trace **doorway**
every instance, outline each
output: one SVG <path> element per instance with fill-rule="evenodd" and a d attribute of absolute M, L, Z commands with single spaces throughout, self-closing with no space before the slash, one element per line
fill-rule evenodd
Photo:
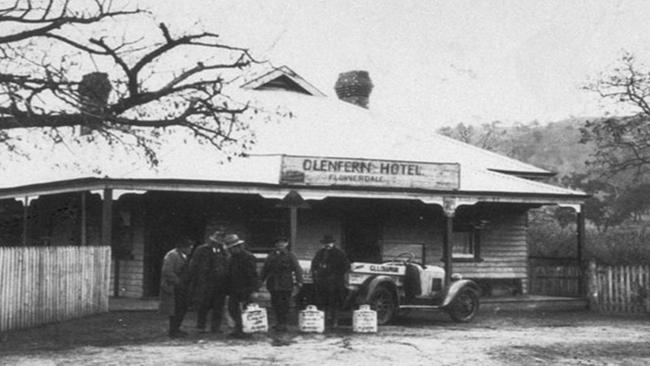
<path fill-rule="evenodd" d="M 343 234 L 344 248 L 351 262 L 373 262 L 377 263 L 381 261 L 381 251 L 380 247 L 381 231 L 381 216 L 375 206 L 363 205 L 346 210 L 344 217 Z"/>
<path fill-rule="evenodd" d="M 154 193 L 149 196 L 147 201 L 146 220 L 145 255 L 144 264 L 144 297 L 158 296 L 163 258 L 167 252 L 173 249 L 180 238 L 187 235 L 198 244 L 202 243 L 206 221 L 205 214 L 201 200 L 191 196 L 186 197 L 182 194 Z"/>

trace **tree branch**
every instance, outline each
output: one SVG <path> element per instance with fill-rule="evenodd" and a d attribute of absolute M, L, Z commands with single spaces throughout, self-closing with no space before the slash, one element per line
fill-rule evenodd
<path fill-rule="evenodd" d="M 112 144 L 127 144 L 135 138 L 135 148 L 143 152 L 151 164 L 156 164 L 155 146 L 162 129 L 172 127 L 193 134 L 199 142 L 211 143 L 218 149 L 229 146 L 227 154 L 238 153 L 250 145 L 252 138 L 240 117 L 249 107 L 233 108 L 226 104 L 227 96 L 222 95 L 223 79 L 219 70 L 241 69 L 255 62 L 248 49 L 220 43 L 217 33 L 199 32 L 174 37 L 165 24 L 159 24 L 158 29 L 163 39 L 163 43 L 147 44 L 141 39 L 137 41 L 120 40 L 103 35 L 84 41 L 66 36 L 64 27 L 77 25 L 89 29 L 103 20 L 120 16 L 133 16 L 142 10 L 112 10 L 112 1 L 95 0 L 96 8 L 77 12 L 68 1 L 44 0 L 37 6 L 30 0 L 17 0 L 12 4 L 0 10 L 0 25 L 14 23 L 22 25 L 21 31 L 0 36 L 0 55 L 5 63 L 0 70 L 0 145 L 11 144 L 9 131 L 21 129 L 53 129 L 49 135 L 55 144 L 61 142 L 62 137 L 71 138 L 69 134 L 58 133 L 58 129 L 81 126 L 90 131 L 90 137 L 71 137 L 75 141 L 103 139 Z M 169 66 L 157 61 L 179 50 L 186 51 L 194 60 L 169 72 Z M 48 47 L 53 43 L 71 48 L 74 52 L 64 54 L 41 52 L 40 45 Z M 227 63 L 213 61 L 223 56 L 236 61 Z M 80 72 L 95 71 L 80 78 Z M 33 43 L 34 40 L 49 40 L 53 42 Z"/>

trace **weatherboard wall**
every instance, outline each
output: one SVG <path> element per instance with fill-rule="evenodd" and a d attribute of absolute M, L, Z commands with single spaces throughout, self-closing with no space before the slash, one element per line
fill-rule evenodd
<path fill-rule="evenodd" d="M 310 210 L 300 210 L 298 218 L 298 228 L 295 248 L 293 249 L 299 259 L 311 260 L 322 246 L 320 241 L 325 234 L 332 235 L 340 247 L 342 240 L 342 232 L 340 219 L 334 216 L 326 214 L 321 215 L 317 212 Z"/>
<path fill-rule="evenodd" d="M 454 264 L 455 271 L 461 274 L 465 277 L 479 279 L 520 279 L 523 293 L 527 293 L 528 263 L 527 265 L 528 251 L 526 239 L 526 213 L 504 213 L 494 219 L 487 227 L 482 236 L 481 249 L 481 262 L 460 262 Z"/>
<path fill-rule="evenodd" d="M 130 256 L 126 259 L 119 260 L 119 279 L 118 296 L 133 298 L 141 298 L 144 294 L 144 251 L 143 226 L 138 226 L 133 229 L 133 234 L 128 236 L 128 240 L 132 240 L 132 248 Z M 113 257 L 111 260 L 110 291 L 112 297 L 115 293 L 114 291 L 115 261 Z"/>
<path fill-rule="evenodd" d="M 493 217 L 491 221 L 481 233 L 480 257 L 479 261 L 453 261 L 453 272 L 460 274 L 465 278 L 485 280 L 492 279 L 499 280 L 503 279 L 516 280 L 520 282 L 522 292 L 526 293 L 528 270 L 527 266 L 528 250 L 526 239 L 526 212 L 503 212 Z M 390 217 L 385 223 L 383 230 L 382 246 L 384 250 L 384 260 L 391 258 L 385 253 L 388 248 L 392 254 L 400 252 L 399 247 L 403 248 L 408 251 L 421 246 L 424 250 L 425 263 L 435 265 L 443 266 L 442 258 L 443 232 L 444 222 L 442 217 L 412 217 L 397 214 Z"/>

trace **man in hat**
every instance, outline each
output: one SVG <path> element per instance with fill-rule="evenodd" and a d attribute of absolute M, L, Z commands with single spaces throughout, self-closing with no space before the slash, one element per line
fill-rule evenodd
<path fill-rule="evenodd" d="M 330 235 L 325 235 L 321 240 L 322 248 L 318 250 L 311 264 L 311 271 L 313 280 L 317 306 L 325 311 L 325 318 L 327 326 L 337 326 L 337 312 L 341 306 L 345 295 L 345 275 L 350 267 L 350 263 L 345 253 L 336 247 L 334 238 Z"/>
<path fill-rule="evenodd" d="M 231 255 L 229 270 L 229 297 L 228 306 L 229 312 L 235 323 L 235 329 L 231 336 L 241 338 L 246 336 L 243 332 L 242 316 L 241 315 L 242 308 L 247 306 L 251 299 L 251 295 L 258 290 L 258 281 L 255 256 L 245 248 L 245 242 L 239 238 L 236 234 L 230 234 L 225 236 L 225 243 Z"/>
<path fill-rule="evenodd" d="M 224 242 L 225 233 L 221 228 L 210 235 L 206 243 L 196 248 L 190 263 L 190 267 L 192 295 L 197 313 L 197 319 L 196 326 L 199 332 L 206 332 L 207 314 L 211 312 L 211 321 L 210 331 L 216 333 L 220 331 L 220 328 L 227 291 L 228 279 L 227 280 L 228 270 L 229 254 L 225 247 Z"/>
<path fill-rule="evenodd" d="M 270 293 L 271 297 L 271 303 L 276 317 L 277 323 L 275 329 L 279 331 L 286 331 L 287 327 L 291 296 L 294 285 L 294 277 L 296 287 L 302 287 L 302 270 L 295 255 L 287 249 L 288 245 L 288 241 L 286 237 L 278 237 L 275 242 L 275 249 L 268 256 L 263 266 L 261 276 L 262 282 L 266 281 L 266 286 Z"/>
<path fill-rule="evenodd" d="M 178 241 L 176 248 L 171 250 L 164 256 L 161 274 L 159 311 L 169 316 L 169 337 L 174 338 L 186 336 L 187 333 L 179 330 L 188 307 L 187 297 L 188 287 L 188 258 L 195 241 L 185 237 Z"/>

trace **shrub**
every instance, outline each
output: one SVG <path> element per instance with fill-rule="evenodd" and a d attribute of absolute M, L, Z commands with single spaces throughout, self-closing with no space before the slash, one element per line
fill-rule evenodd
<path fill-rule="evenodd" d="M 589 230 L 586 235 L 585 252 L 584 259 L 595 259 L 598 263 L 609 264 L 646 264 L 650 263 L 650 235 L 645 226 L 629 225 L 626 225 L 613 228 L 605 233 L 599 233 L 594 230 Z"/>
<path fill-rule="evenodd" d="M 585 236 L 585 246 L 583 250 L 583 256 L 585 260 L 595 259 L 598 263 L 609 264 L 650 264 L 650 234 L 646 224 L 642 222 L 616 226 L 604 233 L 598 231 L 591 225 L 587 225 Z M 527 237 L 529 248 L 529 255 L 535 257 L 550 257 L 575 258 L 577 251 L 577 235 L 575 223 L 564 226 L 560 225 L 553 210 L 540 209 L 531 211 L 529 218 Z"/>
<path fill-rule="evenodd" d="M 535 257 L 553 257 L 570 258 L 576 256 L 577 241 L 576 237 L 575 224 L 571 224 L 562 226 L 556 218 L 554 210 L 545 208 L 537 210 L 531 210 L 529 214 L 529 223 L 527 233 L 527 240 L 529 248 L 529 255 Z"/>

